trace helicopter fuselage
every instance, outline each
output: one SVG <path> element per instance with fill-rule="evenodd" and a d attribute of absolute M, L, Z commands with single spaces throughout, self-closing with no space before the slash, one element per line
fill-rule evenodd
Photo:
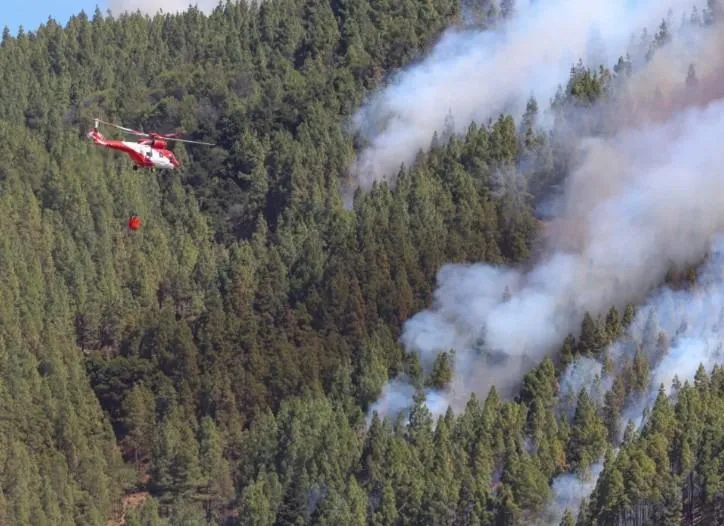
<path fill-rule="evenodd" d="M 92 139 L 95 144 L 126 153 L 134 162 L 137 167 L 144 168 L 149 168 L 171 170 L 179 166 L 179 164 L 173 152 L 165 148 L 165 141 L 150 141 L 145 139 L 137 142 L 106 139 L 96 128 L 87 135 Z"/>

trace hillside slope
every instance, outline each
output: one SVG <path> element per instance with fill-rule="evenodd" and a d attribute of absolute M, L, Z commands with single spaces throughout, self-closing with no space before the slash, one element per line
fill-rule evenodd
<path fill-rule="evenodd" d="M 207 17 L 193 10 L 178 16 L 104 18 L 77 16 L 64 29 L 51 22 L 34 33 L 3 34 L 0 68 L 7 81 L 0 96 L 3 150 L 2 197 L 6 212 L 3 246 L 3 315 L 4 405 L 9 411 L 3 435 L 9 453 L 2 463 L 3 515 L 11 524 L 102 524 L 131 480 L 113 445 L 117 440 L 130 467 L 150 460 L 151 490 L 162 502 L 190 493 L 202 496 L 209 521 L 224 515 L 245 483 L 238 469 L 249 462 L 244 428 L 297 393 L 323 394 L 345 405 L 353 423 L 361 418 L 352 408 L 371 400 L 390 371 L 404 366 L 393 336 L 401 320 L 427 300 L 432 279 L 451 243 L 460 256 L 501 258 L 493 203 L 484 192 L 456 197 L 426 172 L 411 177 L 409 195 L 398 194 L 393 205 L 387 190 L 366 199 L 353 214 L 343 211 L 337 187 L 350 156 L 351 141 L 342 134 L 343 118 L 383 74 L 409 59 L 456 15 L 454 3 L 422 5 L 299 2 L 266 2 L 257 10 L 234 4 Z M 212 150 L 175 148 L 186 169 L 160 178 L 131 171 L 127 158 L 93 148 L 83 137 L 95 116 L 161 131 L 181 127 L 220 145 Z M 449 230 L 455 220 L 446 213 L 462 198 L 491 211 L 488 232 Z M 144 217 L 144 229 L 136 233 L 124 229 L 124 218 L 132 212 Z M 393 222 L 397 231 L 379 229 L 380 220 Z"/>
<path fill-rule="evenodd" d="M 572 472 L 584 478 L 617 442 L 624 400 L 637 400 L 649 382 L 650 356 L 637 352 L 615 364 L 619 380 L 594 392 L 565 384 L 568 365 L 596 360 L 608 368 L 607 352 L 636 318 L 633 305 L 584 318 L 579 333 L 562 341 L 559 351 L 529 372 L 510 401 L 492 389 L 482 398 L 473 395 L 459 415 L 449 411 L 436 422 L 423 391 L 452 384 L 456 353 L 442 352 L 429 367 L 398 344 L 402 323 L 431 303 L 438 271 L 445 262 L 517 265 L 536 252 L 535 203 L 568 174 L 579 135 L 601 124 L 593 118 L 571 129 L 564 113 L 612 96 L 625 83 L 626 72 L 574 67 L 552 108 L 560 123 L 550 134 L 539 131 L 539 104 L 532 98 L 521 120 L 505 115 L 455 136 L 441 129 L 414 164 L 400 170 L 394 186 L 377 185 L 345 209 L 340 191 L 360 138 L 348 135 L 346 122 L 364 98 L 398 68 L 416 59 L 460 13 L 454 1 L 272 0 L 255 7 L 230 4 L 207 16 L 195 10 L 172 16 L 75 17 L 64 29 L 51 22 L 34 33 L 3 36 L 0 52 L 0 143 L 0 198 L 6 215 L 0 241 L 0 453 L 0 522 L 14 524 L 105 524 L 123 511 L 123 491 L 149 495 L 125 516 L 126 524 L 375 524 L 546 524 L 574 518 L 552 503 L 558 478 Z M 217 148 L 173 145 L 184 169 L 164 175 L 132 170 L 128 158 L 90 145 L 85 136 L 94 116 L 160 133 L 185 128 L 188 138 L 215 142 Z M 368 412 L 390 378 L 401 375 L 418 391 L 409 419 L 385 420 Z M 626 499 L 615 501 L 599 489 L 588 514 L 615 520 L 627 516 Z M 144 217 L 141 231 L 127 231 L 124 220 L 132 212 Z M 679 469 L 666 490 L 691 490 Z M 704 390 L 716 390 L 721 372 L 715 372 Z M 488 1 L 465 6 L 490 14 Z M 609 460 L 600 480 L 617 476 Z M 639 504 L 637 510 L 662 510 L 651 502 Z M 653 501 L 665 497 L 655 492 L 640 497 Z"/>

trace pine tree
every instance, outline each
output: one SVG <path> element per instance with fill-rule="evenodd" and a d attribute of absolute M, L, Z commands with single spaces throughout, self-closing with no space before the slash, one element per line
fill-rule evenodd
<path fill-rule="evenodd" d="M 572 424 L 567 457 L 576 470 L 583 472 L 604 453 L 607 443 L 607 431 L 603 422 L 597 413 L 595 406 L 585 389 L 580 390 Z"/>
<path fill-rule="evenodd" d="M 566 508 L 560 523 L 560 526 L 575 526 L 575 520 L 571 512 L 568 508 Z"/>

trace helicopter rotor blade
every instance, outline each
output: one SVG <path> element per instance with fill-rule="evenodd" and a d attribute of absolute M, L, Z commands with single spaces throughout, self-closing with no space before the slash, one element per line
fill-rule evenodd
<path fill-rule="evenodd" d="M 206 142 L 189 140 L 177 138 L 182 132 L 171 133 L 167 134 L 149 133 L 144 132 L 132 129 L 99 119 L 95 119 L 96 123 L 100 123 L 114 127 L 130 134 L 153 139 L 160 139 L 170 141 L 175 141 L 212 146 L 216 144 Z"/>
<path fill-rule="evenodd" d="M 215 146 L 215 144 L 206 142 L 190 140 L 175 138 L 167 137 L 163 137 L 164 140 L 173 141 L 183 142 L 187 143 L 198 144 L 202 145 Z"/>
<path fill-rule="evenodd" d="M 100 119 L 96 119 L 97 122 L 114 127 L 121 130 L 131 134 L 143 137 L 150 137 L 150 135 L 144 132 L 128 128 L 109 122 L 104 121 Z"/>

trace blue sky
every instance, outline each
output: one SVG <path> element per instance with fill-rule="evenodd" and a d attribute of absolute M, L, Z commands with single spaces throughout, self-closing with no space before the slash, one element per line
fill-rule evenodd
<path fill-rule="evenodd" d="M 0 11 L 0 28 L 9 27 L 11 34 L 15 35 L 20 24 L 27 31 L 31 31 L 47 21 L 49 15 L 59 23 L 64 26 L 72 15 L 76 14 L 83 10 L 91 17 L 97 5 L 104 14 L 108 5 L 106 0 L 2 0 L 3 7 Z"/>

